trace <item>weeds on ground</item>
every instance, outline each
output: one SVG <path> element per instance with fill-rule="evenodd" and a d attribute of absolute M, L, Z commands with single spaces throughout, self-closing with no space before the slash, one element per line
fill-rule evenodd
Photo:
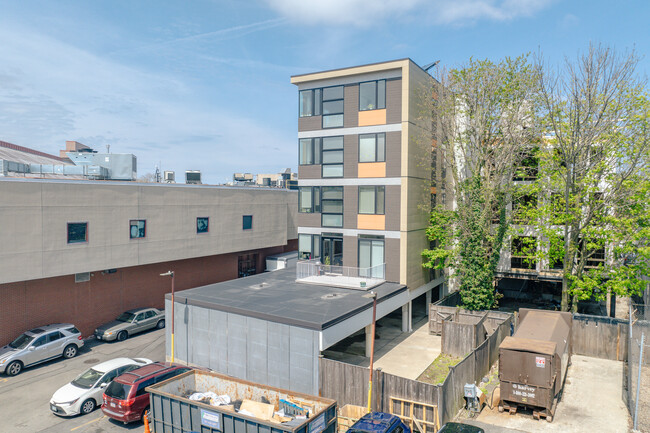
<path fill-rule="evenodd" d="M 417 380 L 428 383 L 435 384 L 443 383 L 449 372 L 450 368 L 458 364 L 464 358 L 458 357 L 454 357 L 450 355 L 441 353 L 425 371 L 419 376 Z"/>

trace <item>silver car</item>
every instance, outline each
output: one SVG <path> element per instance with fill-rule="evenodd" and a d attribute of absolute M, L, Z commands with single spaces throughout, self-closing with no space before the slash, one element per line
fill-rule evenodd
<path fill-rule="evenodd" d="M 30 330 L 22 334 L 12 342 L 0 349 L 0 373 L 5 373 L 10 376 L 14 376 L 20 373 L 23 368 L 53 359 L 58 357 L 71 358 L 77 355 L 78 351 L 84 344 L 80 331 L 73 324 L 52 324 Z"/>
<path fill-rule="evenodd" d="M 141 308 L 127 311 L 118 316 L 116 320 L 102 325 L 95 330 L 94 334 L 98 340 L 112 341 L 114 340 L 123 341 L 133 334 L 154 328 L 163 329 L 165 324 L 164 312 L 154 308 Z"/>

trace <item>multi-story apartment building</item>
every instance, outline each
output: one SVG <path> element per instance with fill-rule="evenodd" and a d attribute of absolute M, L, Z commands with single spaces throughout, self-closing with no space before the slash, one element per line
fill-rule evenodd
<path fill-rule="evenodd" d="M 433 279 L 431 274 L 422 268 L 421 251 L 429 246 L 424 232 L 428 224 L 431 198 L 432 155 L 436 148 L 430 100 L 435 82 L 430 75 L 409 59 L 391 61 L 294 76 L 290 79 L 299 89 L 298 137 L 299 141 L 299 212 L 298 217 L 299 251 L 301 259 L 316 259 L 325 264 L 359 268 L 389 281 L 407 285 L 412 299 L 425 293 L 429 301 L 433 289 L 438 297 L 444 278 Z"/>

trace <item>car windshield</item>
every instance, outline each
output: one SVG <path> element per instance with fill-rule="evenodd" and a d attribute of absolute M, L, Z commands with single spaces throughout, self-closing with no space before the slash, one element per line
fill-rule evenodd
<path fill-rule="evenodd" d="M 15 349 L 23 349 L 35 338 L 26 334 L 22 334 L 12 342 L 8 345 L 11 347 Z"/>
<path fill-rule="evenodd" d="M 72 383 L 74 385 L 81 388 L 88 389 L 92 387 L 103 374 L 100 372 L 90 368 L 73 380 Z"/>
<path fill-rule="evenodd" d="M 116 320 L 121 322 L 125 322 L 129 323 L 132 322 L 135 316 L 133 313 L 125 312 L 118 316 Z"/>

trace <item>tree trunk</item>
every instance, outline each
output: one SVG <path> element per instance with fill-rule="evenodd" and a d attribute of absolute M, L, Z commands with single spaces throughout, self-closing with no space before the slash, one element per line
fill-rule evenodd
<path fill-rule="evenodd" d="M 568 300 L 568 289 L 569 283 L 568 278 L 564 274 L 562 281 L 562 290 L 561 307 L 561 311 L 565 312 L 569 311 Z"/>

